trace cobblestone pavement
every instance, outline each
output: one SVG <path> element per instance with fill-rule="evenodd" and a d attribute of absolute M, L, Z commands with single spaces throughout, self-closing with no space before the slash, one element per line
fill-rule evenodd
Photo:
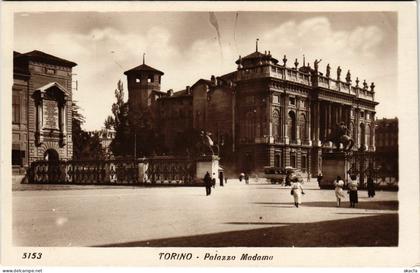
<path fill-rule="evenodd" d="M 217 185 L 210 196 L 205 196 L 205 189 L 200 187 L 159 187 L 153 188 L 131 187 L 108 187 L 58 186 L 53 190 L 44 190 L 38 186 L 31 190 L 30 186 L 23 191 L 13 191 L 13 239 L 15 245 L 24 246 L 99 246 L 179 237 L 221 233 L 235 231 L 239 232 L 274 227 L 285 227 L 295 224 L 314 224 L 326 221 L 335 221 L 382 215 L 397 215 L 398 209 L 397 192 L 378 192 L 374 199 L 368 199 L 366 191 L 359 191 L 359 203 L 357 208 L 349 208 L 348 197 L 339 209 L 335 205 L 334 190 L 320 190 L 314 181 L 304 184 L 305 192 L 303 203 L 299 208 L 295 208 L 289 188 L 268 184 L 261 179 L 257 182 L 253 179 L 249 185 L 231 179 L 223 188 Z"/>

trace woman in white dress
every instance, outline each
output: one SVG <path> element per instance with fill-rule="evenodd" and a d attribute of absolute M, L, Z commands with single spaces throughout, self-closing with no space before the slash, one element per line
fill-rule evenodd
<path fill-rule="evenodd" d="M 341 203 L 341 199 L 345 197 L 343 190 L 344 184 L 344 182 L 340 176 L 337 176 L 336 180 L 334 182 L 335 189 L 335 193 L 337 201 L 337 207 L 340 207 Z"/>
<path fill-rule="evenodd" d="M 300 183 L 298 178 L 294 178 L 293 180 L 292 178 L 291 191 L 292 196 L 293 194 L 294 199 L 294 203 L 297 208 L 299 207 L 299 204 L 301 204 L 301 198 L 302 194 L 305 194 L 302 187 L 301 183 Z"/>

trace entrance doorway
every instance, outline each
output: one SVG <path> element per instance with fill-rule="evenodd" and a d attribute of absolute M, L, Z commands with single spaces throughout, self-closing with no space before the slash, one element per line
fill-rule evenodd
<path fill-rule="evenodd" d="M 45 151 L 44 155 L 44 159 L 47 161 L 52 162 L 58 162 L 59 160 L 59 156 L 57 151 L 53 149 L 47 149 L 49 150 Z"/>

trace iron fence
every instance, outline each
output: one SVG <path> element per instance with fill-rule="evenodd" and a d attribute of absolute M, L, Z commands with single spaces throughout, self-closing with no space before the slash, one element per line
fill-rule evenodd
<path fill-rule="evenodd" d="M 28 182 L 36 184 L 83 184 L 124 185 L 159 184 L 188 185 L 196 184 L 195 176 L 196 172 L 196 162 L 188 158 L 166 157 L 156 157 L 145 159 L 127 159 L 105 160 L 67 161 L 36 161 L 32 163 L 28 171 Z"/>

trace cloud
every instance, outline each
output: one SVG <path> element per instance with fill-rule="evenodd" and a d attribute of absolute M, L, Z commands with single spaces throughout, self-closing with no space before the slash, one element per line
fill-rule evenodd
<path fill-rule="evenodd" d="M 359 76 L 375 82 L 377 89 L 382 91 L 377 98 L 390 94 L 392 88 L 382 85 L 381 75 L 395 73 L 392 63 L 384 57 L 380 49 L 385 39 L 383 30 L 376 25 L 361 25 L 353 24 L 354 28 L 342 29 L 335 29 L 334 24 L 326 16 L 310 17 L 305 20 L 289 20 L 261 32 L 249 28 L 234 39 L 234 33 L 230 21 L 219 20 L 221 35 L 222 50 L 219 45 L 215 35 L 190 37 L 191 43 L 179 46 L 173 43 L 176 33 L 169 25 L 153 26 L 148 29 L 134 30 L 127 28 L 120 30 L 112 26 L 94 28 L 88 32 L 76 32 L 65 29 L 57 29 L 42 36 L 24 34 L 16 35 L 16 50 L 24 52 L 36 49 L 76 62 L 74 81 L 79 81 L 79 90 L 74 92 L 74 96 L 83 110 L 87 121 L 85 129 L 99 129 L 107 115 L 111 114 L 111 105 L 115 101 L 114 90 L 119 79 L 122 79 L 126 88 L 126 78 L 123 72 L 142 63 L 142 53 L 146 52 L 146 63 L 164 72 L 162 80 L 162 90 L 172 89 L 179 90 L 201 78 L 209 79 L 212 74 L 219 75 L 236 70 L 235 62 L 239 54 L 243 56 L 251 53 L 256 36 L 260 38 L 260 51 L 270 50 L 272 55 L 280 60 L 285 53 L 289 60 L 287 65 L 292 65 L 295 58 L 301 59 L 302 54 L 306 54 L 306 60 L 312 63 L 316 59 L 323 59 L 320 67 L 321 71 L 325 69 L 326 64 L 330 63 L 333 68 L 340 65 L 344 72 L 351 68 L 353 77 Z M 201 25 L 195 27 L 212 28 L 208 23 L 208 17 L 204 16 Z M 182 35 L 188 35 L 188 28 L 193 26 L 182 25 Z M 382 92 L 384 87 L 388 88 L 386 92 Z M 219 51 L 223 50 L 223 59 Z M 213 29 L 207 33 L 214 33 Z"/>
<path fill-rule="evenodd" d="M 328 50 L 328 55 L 340 55 L 348 58 L 359 57 L 371 58 L 376 57 L 377 48 L 383 40 L 383 32 L 376 26 L 360 26 L 350 31 L 338 30 L 334 30 L 328 18 L 324 17 L 314 17 L 303 21 L 299 23 L 295 21 L 288 21 L 271 30 L 268 30 L 262 35 L 264 44 L 276 51 L 276 50 L 283 51 L 295 52 L 303 49 L 313 55 L 317 54 L 322 57 Z M 318 58 L 318 56 L 313 56 L 313 58 Z"/>

